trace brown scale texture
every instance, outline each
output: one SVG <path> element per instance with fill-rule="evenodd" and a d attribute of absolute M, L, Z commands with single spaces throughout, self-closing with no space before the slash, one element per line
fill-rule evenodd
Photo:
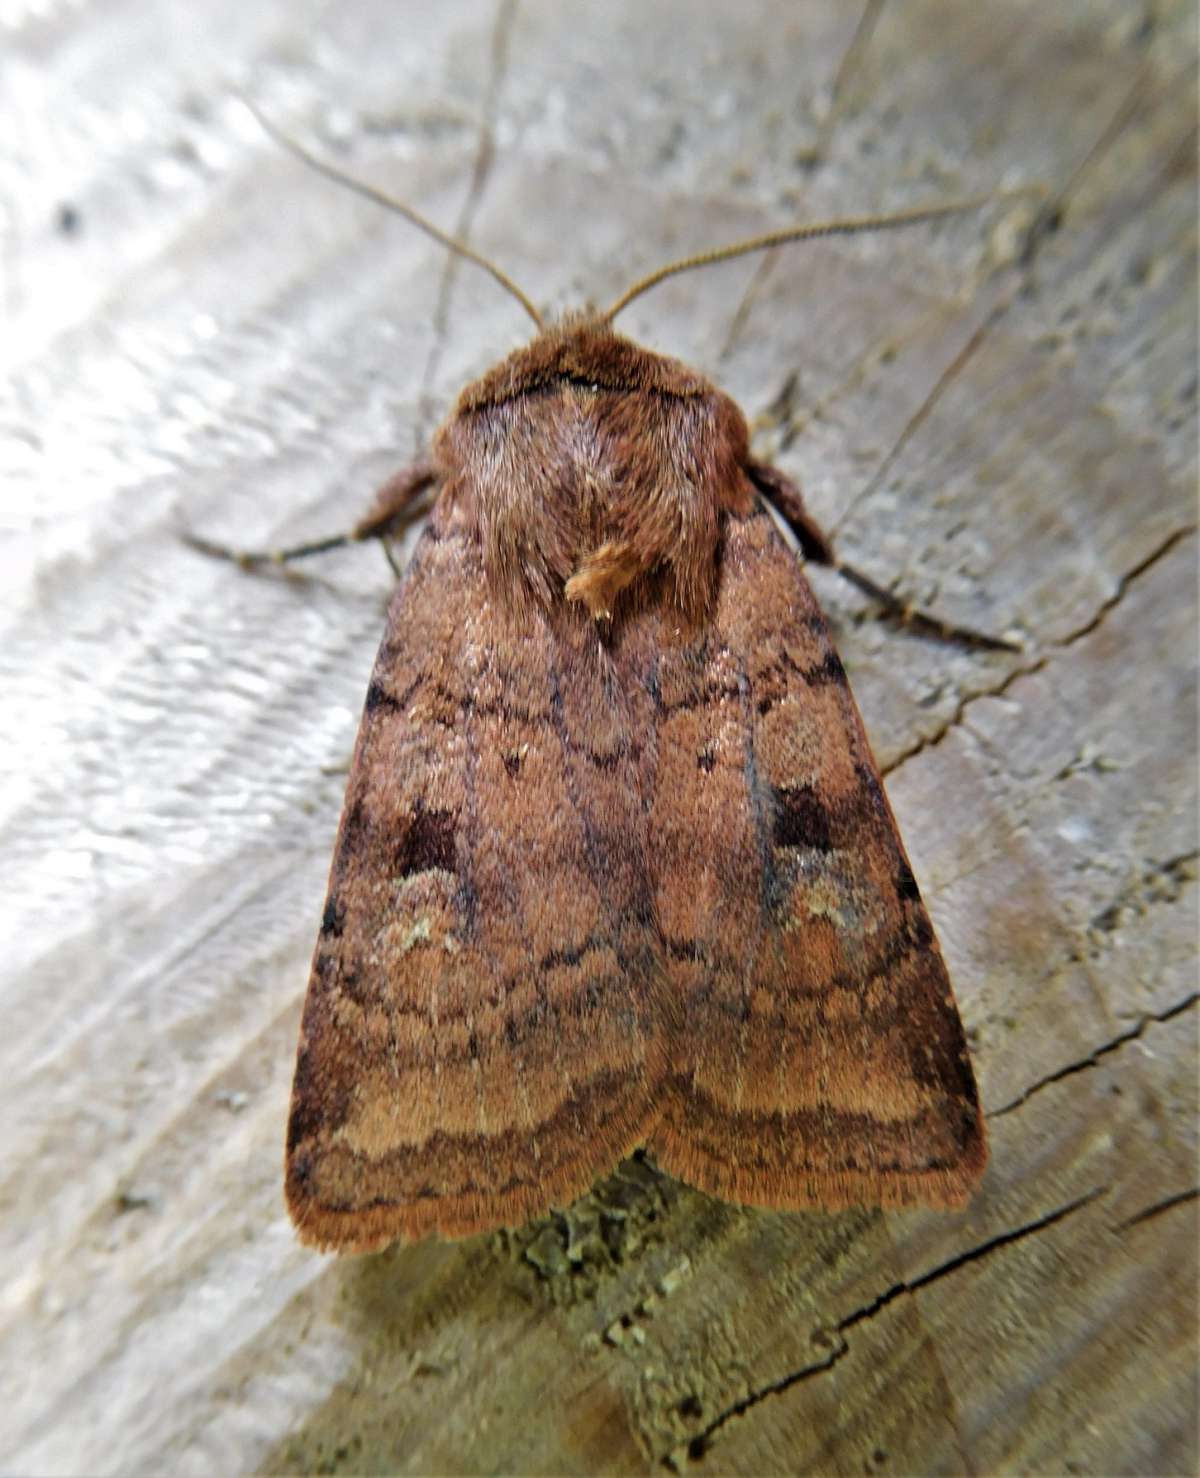
<path fill-rule="evenodd" d="M 390 610 L 357 742 L 305 1008 L 288 1136 L 287 1197 L 301 1236 L 319 1246 L 359 1251 L 434 1232 L 457 1236 L 521 1221 L 574 1197 L 640 1143 L 672 1174 L 727 1199 L 780 1207 L 963 1203 L 987 1157 L 975 1085 L 949 982 L 841 667 L 810 589 L 749 485 L 746 424 L 735 406 L 694 373 L 580 318 L 541 336 L 466 391 L 433 446 L 440 497 Z"/>

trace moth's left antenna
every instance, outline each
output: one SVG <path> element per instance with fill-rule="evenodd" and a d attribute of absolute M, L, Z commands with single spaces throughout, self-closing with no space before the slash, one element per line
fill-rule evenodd
<path fill-rule="evenodd" d="M 541 315 L 531 300 L 501 268 L 466 244 L 444 231 L 409 205 L 314 154 L 280 129 L 248 98 L 239 93 L 239 99 L 271 138 L 316 172 L 380 206 L 401 216 L 445 247 L 483 269 L 518 301 L 540 329 L 544 326 Z"/>

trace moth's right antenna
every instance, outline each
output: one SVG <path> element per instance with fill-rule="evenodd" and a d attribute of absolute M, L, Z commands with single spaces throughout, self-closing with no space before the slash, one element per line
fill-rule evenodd
<path fill-rule="evenodd" d="M 266 133 L 275 141 L 316 172 L 384 208 L 398 214 L 448 249 L 482 268 L 519 302 L 540 329 L 544 326 L 542 316 L 531 300 L 502 269 L 466 244 L 441 229 L 409 205 L 314 154 L 274 125 L 249 98 L 240 94 L 240 99 Z"/>
<path fill-rule="evenodd" d="M 976 210 L 1000 199 L 1028 194 L 1041 195 L 1045 193 L 1039 186 L 1030 186 L 948 202 L 921 206 L 889 215 L 848 218 L 786 227 L 723 247 L 695 254 L 664 265 L 634 283 L 602 315 L 602 321 L 610 322 L 635 299 L 669 277 L 688 271 L 795 241 L 838 235 L 848 235 L 900 228 Z"/>

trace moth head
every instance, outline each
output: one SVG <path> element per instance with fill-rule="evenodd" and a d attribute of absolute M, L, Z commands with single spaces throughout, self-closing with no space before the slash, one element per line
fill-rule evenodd
<path fill-rule="evenodd" d="M 748 455 L 748 430 L 738 407 L 696 371 L 618 335 L 603 315 L 581 313 L 547 329 L 465 389 L 434 442 L 434 456 L 444 470 L 448 492 L 476 528 L 489 583 L 502 604 L 520 613 L 566 611 L 593 620 L 613 620 L 649 602 L 663 601 L 688 621 L 702 619 L 714 595 L 721 521 L 726 510 L 748 510 L 753 495 L 744 470 Z"/>

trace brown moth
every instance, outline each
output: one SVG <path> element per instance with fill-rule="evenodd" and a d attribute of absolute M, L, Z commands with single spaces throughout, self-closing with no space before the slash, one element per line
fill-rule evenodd
<path fill-rule="evenodd" d="M 433 1233 L 456 1237 L 523 1222 L 581 1194 L 639 1145 L 668 1173 L 721 1198 L 780 1209 L 965 1204 L 988 1154 L 976 1085 L 947 973 L 840 661 L 810 586 L 763 505 L 774 505 L 810 557 L 837 564 L 792 482 L 752 457 L 742 411 L 696 371 L 617 336 L 610 320 L 630 298 L 688 261 L 647 277 L 612 308 L 541 326 L 535 338 L 463 391 L 423 462 L 390 481 L 350 538 L 385 536 L 432 494 L 432 512 L 392 600 L 356 743 L 304 1011 L 287 1134 L 285 1198 L 302 1241 L 358 1253 Z M 801 236 L 946 215 L 955 205 L 882 220 L 791 229 L 701 259 L 705 261 Z"/>

